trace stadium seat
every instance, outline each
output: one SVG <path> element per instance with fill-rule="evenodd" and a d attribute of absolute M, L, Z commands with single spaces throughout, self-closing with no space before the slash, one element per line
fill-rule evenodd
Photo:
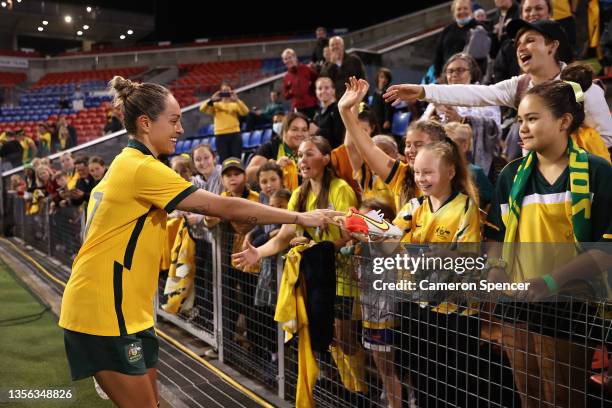
<path fill-rule="evenodd" d="M 405 136 L 409 124 L 410 124 L 412 116 L 411 112 L 396 112 L 393 117 L 392 122 L 391 132 L 393 135 L 402 137 Z"/>
<path fill-rule="evenodd" d="M 272 130 L 271 128 L 268 128 L 263 130 L 262 138 L 261 143 L 262 144 L 266 143 L 271 140 L 273 131 Z"/>
<path fill-rule="evenodd" d="M 260 146 L 262 142 L 262 138 L 263 134 L 262 130 L 254 130 L 249 140 L 249 144 L 248 148 L 252 148 Z"/>
<path fill-rule="evenodd" d="M 248 148 L 249 144 L 249 140 L 251 135 L 251 132 L 242 132 L 241 137 L 242 135 L 242 144 L 243 148 Z"/>

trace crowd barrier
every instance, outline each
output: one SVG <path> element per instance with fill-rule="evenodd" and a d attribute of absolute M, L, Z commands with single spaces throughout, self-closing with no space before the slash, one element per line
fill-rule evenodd
<path fill-rule="evenodd" d="M 336 260 L 349 271 L 341 279 L 346 293 L 359 289 L 359 297 L 337 297 L 333 309 L 310 316 L 313 325 L 336 318 L 331 345 L 325 345 L 326 329 L 311 329 L 310 336 L 313 345 L 323 342 L 324 348 L 315 352 L 319 370 L 313 395 L 317 407 L 557 407 L 612 407 L 612 397 L 596 380 L 608 372 L 608 352 L 612 350 L 612 321 L 607 317 L 612 305 L 605 301 L 589 302 L 568 298 L 562 306 L 549 307 L 545 304 L 502 303 L 490 307 L 499 299 L 472 299 L 468 293 L 454 303 L 422 302 L 401 294 L 381 296 L 368 291 L 371 282 L 359 272 L 371 259 L 350 253 Z M 195 245 L 193 249 L 195 270 L 192 282 L 182 286 L 185 291 L 177 304 L 171 305 L 167 292 L 168 271 L 159 273 L 158 314 L 214 347 L 220 361 L 259 383 L 290 403 L 295 403 L 300 355 L 296 339 L 285 343 L 285 334 L 274 318 L 276 302 L 286 260 L 282 255 L 266 260 L 267 275 L 239 271 L 232 267 L 230 256 L 237 249 L 236 237 L 224 223 L 209 232 L 203 232 L 202 228 L 189 228 L 189 234 Z M 83 213 L 75 207 L 61 208 L 51 215 L 44 200 L 37 214 L 25 214 L 29 209 L 22 198 L 10 193 L 5 196 L 5 231 L 69 267 L 80 247 Z M 323 268 L 327 261 L 317 258 L 314 264 Z M 298 286 L 308 280 L 301 274 Z"/>

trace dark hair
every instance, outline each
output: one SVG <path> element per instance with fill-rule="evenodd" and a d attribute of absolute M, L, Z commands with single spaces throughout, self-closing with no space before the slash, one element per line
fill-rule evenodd
<path fill-rule="evenodd" d="M 386 220 L 390 222 L 394 219 L 396 215 L 394 207 L 390 205 L 386 202 L 375 198 L 366 199 L 361 203 L 360 208 L 367 208 L 373 210 L 380 210 Z"/>
<path fill-rule="evenodd" d="M 99 156 L 91 156 L 93 157 L 89 158 L 88 164 L 96 163 L 103 167 L 105 166 L 105 163 L 103 159 Z"/>
<path fill-rule="evenodd" d="M 447 137 L 444 141 L 428 144 L 424 146 L 422 151 L 428 150 L 436 154 L 448 165 L 453 166 L 455 170 L 455 174 L 451 182 L 452 191 L 460 192 L 468 196 L 474 203 L 478 203 L 478 194 L 471 175 L 466 159 L 454 141 Z"/>
<path fill-rule="evenodd" d="M 75 166 L 78 164 L 82 164 L 86 166 L 87 166 L 89 162 L 89 158 L 90 157 L 81 155 L 82 156 L 77 156 L 77 157 L 74 161 Z"/>
<path fill-rule="evenodd" d="M 316 209 L 327 209 L 329 204 L 329 194 L 332 180 L 336 177 L 331 161 L 331 147 L 327 139 L 321 136 L 310 136 L 303 140 L 302 143 L 310 142 L 314 144 L 321 153 L 321 154 L 330 156 L 330 159 L 324 170 L 322 186 L 315 203 Z M 311 184 L 309 180 L 304 180 L 300 186 L 300 190 L 295 208 L 295 211 L 300 212 L 306 211 L 308 196 L 311 190 Z"/>
<path fill-rule="evenodd" d="M 544 1 L 546 4 L 548 11 L 549 15 L 552 17 L 553 10 L 551 2 L 551 0 L 544 0 Z M 521 0 L 519 9 L 520 11 L 520 16 L 522 19 L 522 16 L 524 4 L 526 0 Z"/>
<path fill-rule="evenodd" d="M 540 97 L 556 119 L 567 113 L 571 114 L 572 120 L 567 132 L 569 135 L 576 131 L 584 121 L 585 117 L 584 107 L 582 103 L 577 102 L 573 87 L 569 84 L 559 80 L 555 80 L 536 85 L 527 91 L 526 95 L 534 95 Z"/>
<path fill-rule="evenodd" d="M 559 41 L 552 38 L 540 32 L 529 27 L 524 27 L 519 30 L 516 35 L 514 39 L 515 44 L 515 48 L 519 48 L 517 46 L 518 39 L 527 31 L 533 31 L 539 34 L 544 38 L 545 42 L 546 46 L 547 45 L 555 41 L 557 41 L 558 45 L 554 55 L 555 62 L 558 63 L 560 62 L 560 58 L 559 56 L 560 52 L 561 44 Z"/>
<path fill-rule="evenodd" d="M 216 155 L 212 147 L 207 143 L 202 143 L 195 146 L 191 149 L 190 156 L 193 160 L 195 152 L 200 149 L 204 149 L 208 150 L 213 157 L 215 159 Z"/>
<path fill-rule="evenodd" d="M 113 96 L 113 105 L 122 112 L 124 126 L 129 134 L 136 136 L 138 128 L 137 124 L 137 120 L 141 115 L 145 115 L 155 121 L 166 108 L 166 99 L 171 94 L 169 90 L 161 85 L 150 83 L 136 83 L 124 78 L 120 76 L 115 76 L 109 83 L 110 92 Z"/>
<path fill-rule="evenodd" d="M 288 190 L 283 188 L 284 189 L 281 189 L 272 194 L 271 198 L 276 198 L 288 201 L 290 200 L 292 194 L 291 191 Z"/>
<path fill-rule="evenodd" d="M 367 109 L 366 109 L 358 113 L 358 120 L 360 121 L 367 122 L 372 130 L 370 137 L 381 133 L 380 126 L 376 117 L 375 113 Z"/>
<path fill-rule="evenodd" d="M 448 59 L 443 68 L 442 72 L 446 72 L 448 65 L 449 65 L 456 60 L 462 60 L 468 64 L 470 75 L 470 83 L 475 83 L 480 81 L 482 77 L 482 73 L 477 62 L 471 55 L 466 53 L 461 52 L 453 55 Z M 444 81 L 446 82 L 446 77 L 444 77 Z"/>
<path fill-rule="evenodd" d="M 303 114 L 299 112 L 291 112 L 287 114 L 283 120 L 283 128 L 282 132 L 281 137 L 286 133 L 293 122 L 294 121 L 298 119 L 301 119 L 305 121 L 307 125 L 310 123 L 309 119 Z"/>
<path fill-rule="evenodd" d="M 392 75 L 391 71 L 388 68 L 382 67 L 378 70 L 376 77 L 377 82 L 378 80 L 378 78 L 381 73 L 384 75 L 387 81 L 386 87 L 387 86 L 392 82 Z"/>
<path fill-rule="evenodd" d="M 271 171 L 276 172 L 282 183 L 283 179 L 283 171 L 281 167 L 277 164 L 274 162 L 269 161 L 260 166 L 257 172 L 257 180 L 259 180 L 261 173 L 265 171 Z"/>
<path fill-rule="evenodd" d="M 578 62 L 574 62 L 566 66 L 562 71 L 560 75 L 561 80 L 574 82 L 578 83 L 581 87 L 583 92 L 585 92 L 591 87 L 595 73 L 590 65 Z"/>

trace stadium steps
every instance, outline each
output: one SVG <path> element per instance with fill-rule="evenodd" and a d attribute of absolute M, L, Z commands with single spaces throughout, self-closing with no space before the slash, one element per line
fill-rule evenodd
<path fill-rule="evenodd" d="M 254 388 L 252 382 L 229 368 L 219 363 L 210 363 L 211 369 L 180 350 L 162 336 L 158 336 L 160 346 L 158 372 L 158 383 L 162 400 L 161 407 L 194 408 L 230 408 L 247 408 L 265 406 L 275 406 L 288 407 L 289 405 L 263 389 L 256 389 L 257 393 L 272 403 L 259 403 L 243 392 L 224 380 L 216 371 L 221 370 L 239 384 Z M 39 268 L 33 265 L 32 260 L 36 262 L 53 277 L 65 283 L 71 273 L 67 267 L 37 250 L 25 245 L 20 239 L 12 238 L 10 239 L 0 239 L 0 250 L 3 258 L 10 267 L 19 272 L 20 279 L 24 280 L 34 295 L 41 298 L 43 302 L 50 305 L 54 313 L 58 315 L 63 285 L 54 281 Z M 209 346 L 173 325 L 162 320 L 155 326 L 173 341 L 180 343 L 183 347 L 196 354 L 200 354 Z M 15 250 L 16 245 L 22 253 Z"/>

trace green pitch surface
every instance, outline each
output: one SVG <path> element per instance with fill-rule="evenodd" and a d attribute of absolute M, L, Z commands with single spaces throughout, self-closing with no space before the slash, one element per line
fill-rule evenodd
<path fill-rule="evenodd" d="M 0 407 L 35 407 L 113 407 L 112 403 L 98 398 L 91 378 L 75 382 L 71 380 L 65 354 L 62 329 L 58 327 L 56 316 L 49 311 L 42 312 L 46 308 L 13 278 L 5 264 L 0 261 Z M 6 403 L 7 390 L 40 390 L 49 388 L 58 389 L 70 389 L 73 395 L 71 401 L 43 399 Z"/>

